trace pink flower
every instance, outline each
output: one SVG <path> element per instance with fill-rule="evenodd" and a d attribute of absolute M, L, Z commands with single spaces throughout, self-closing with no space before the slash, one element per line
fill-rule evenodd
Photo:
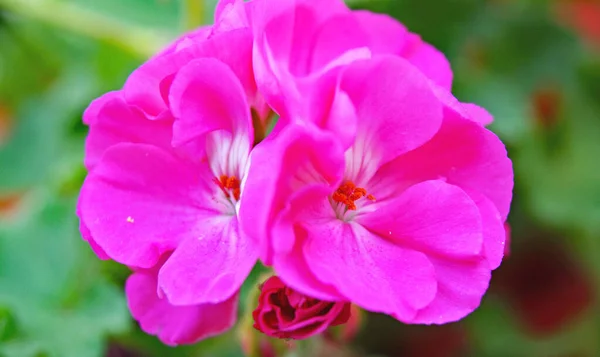
<path fill-rule="evenodd" d="M 350 317 L 351 304 L 343 302 L 328 302 L 306 296 L 288 287 L 277 277 L 273 276 L 262 284 L 258 307 L 253 313 L 254 327 L 260 331 L 270 336 L 279 338 L 304 339 L 324 331 L 331 326 L 336 326 L 347 322 Z"/>
<path fill-rule="evenodd" d="M 215 25 L 184 37 L 133 72 L 122 90 L 108 93 L 93 102 L 84 114 L 84 122 L 91 128 L 86 142 L 85 166 L 90 170 L 81 190 L 77 211 L 83 236 L 100 258 L 114 260 L 143 272 L 156 266 L 155 288 L 164 300 L 156 300 L 158 312 L 172 306 L 183 307 L 211 304 L 221 305 L 236 300 L 235 296 L 257 259 L 257 248 L 240 229 L 238 222 L 239 201 L 249 161 L 249 155 L 256 139 L 254 127 L 262 128 L 269 111 L 257 90 L 252 70 L 252 34 L 245 21 L 245 3 L 238 1 L 222 1 L 218 8 Z M 199 332 L 189 336 L 161 337 L 169 343 L 186 343 L 200 336 Z M 161 257 L 172 252 L 163 264 Z M 142 279 L 137 272 L 135 281 Z"/>
<path fill-rule="evenodd" d="M 305 100 L 303 93 L 325 72 L 358 59 L 362 59 L 385 55 L 392 55 L 405 58 L 440 86 L 450 89 L 452 81 L 452 73 L 449 63 L 443 54 L 432 46 L 422 41 L 418 35 L 411 33 L 400 23 L 387 15 L 373 13 L 366 11 L 350 11 L 342 0 L 279 0 L 277 1 L 255 1 L 249 11 L 253 26 L 255 41 L 254 64 L 259 86 L 269 103 L 280 115 L 285 116 L 287 110 L 310 110 L 311 104 Z"/>
<path fill-rule="evenodd" d="M 164 252 L 175 250 L 162 268 L 159 277 L 159 285 L 172 303 L 188 305 L 206 302 L 221 302 L 235 293 L 256 261 L 256 252 L 238 228 L 237 212 L 242 180 L 245 175 L 248 157 L 253 141 L 253 132 L 249 109 L 243 90 L 232 71 L 219 60 L 205 58 L 192 61 L 178 72 L 173 81 L 169 96 L 175 121 L 149 120 L 139 111 L 125 103 L 120 92 L 109 93 L 92 104 L 87 116 L 99 107 L 87 142 L 90 154 L 87 158 L 92 168 L 81 190 L 79 208 L 84 236 L 93 237 L 93 242 L 109 257 L 123 264 L 144 268 L 153 267 Z M 103 142 L 122 138 L 122 142 L 109 146 L 96 162 L 97 147 Z"/>
<path fill-rule="evenodd" d="M 161 341 L 168 345 L 191 344 L 205 338 L 220 334 L 233 326 L 236 320 L 238 298 L 237 294 L 219 304 L 201 304 L 186 306 L 174 306 L 165 298 L 158 295 L 157 290 L 158 275 L 161 265 L 168 256 L 168 253 L 156 266 L 149 269 L 136 269 L 132 275 L 127 280 L 125 288 L 128 304 L 134 319 L 138 321 L 142 330 L 148 334 L 157 335 Z"/>
<path fill-rule="evenodd" d="M 343 117 L 335 106 L 317 127 L 310 121 L 292 121 L 271 140 L 267 140 L 254 150 L 240 210 L 242 228 L 261 246 L 261 259 L 267 264 L 272 264 L 280 278 L 292 288 L 315 298 L 331 301 L 351 301 L 368 310 L 392 315 L 402 321 L 413 323 L 443 323 L 458 320 L 477 308 L 488 286 L 491 271 L 499 266 L 503 256 L 505 235 L 503 224 L 508 213 L 513 184 L 512 167 L 503 145 L 497 137 L 482 126 L 472 113 L 408 62 L 397 57 L 383 56 L 376 59 L 355 62 L 342 69 L 335 96 L 347 99 Z"/>

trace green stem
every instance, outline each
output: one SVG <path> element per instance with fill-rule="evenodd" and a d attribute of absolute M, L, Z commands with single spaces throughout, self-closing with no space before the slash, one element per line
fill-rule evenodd
<path fill-rule="evenodd" d="M 204 0 L 182 0 L 182 22 L 185 30 L 189 30 L 194 29 L 198 27 L 204 23 Z"/>
<path fill-rule="evenodd" d="M 35 20 L 82 35 L 112 44 L 132 54 L 143 58 L 147 58 L 159 50 L 164 44 L 167 38 L 148 30 L 126 24 L 90 11 L 69 2 L 52 0 L 0 0 L 0 9 L 28 18 Z"/>

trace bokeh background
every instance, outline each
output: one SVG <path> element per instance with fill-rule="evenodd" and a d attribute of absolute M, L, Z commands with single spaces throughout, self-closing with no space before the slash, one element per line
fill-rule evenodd
<path fill-rule="evenodd" d="M 600 357 L 600 306 L 596 300 L 600 278 L 600 2 L 581 0 L 548 1 L 526 0 L 354 0 L 348 5 L 388 13 L 443 51 L 451 61 L 455 76 L 454 93 L 460 100 L 484 105 L 496 118 L 491 128 L 505 141 L 515 169 L 515 196 L 509 221 L 512 229 L 509 255 L 494 275 L 490 289 L 477 312 L 458 323 L 441 326 L 405 326 L 384 316 L 362 315 L 359 334 L 345 343 L 321 342 L 325 356 L 458 357 Z M 86 172 L 82 166 L 83 144 L 87 130 L 81 122 L 82 112 L 93 98 L 121 86 L 129 73 L 156 50 L 185 30 L 212 21 L 213 0 L 0 0 L 0 357 L 127 357 L 242 356 L 237 337 L 253 334 L 243 326 L 223 336 L 193 346 L 170 348 L 143 334 L 129 316 L 122 288 L 129 271 L 111 262 L 99 262 L 79 236 L 74 208 L 78 191 Z M 291 355 L 318 355 L 296 347 Z M 256 282 L 251 280 L 245 290 L 254 289 Z"/>

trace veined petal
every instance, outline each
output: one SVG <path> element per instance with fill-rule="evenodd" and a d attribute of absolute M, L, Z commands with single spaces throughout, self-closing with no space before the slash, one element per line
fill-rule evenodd
<path fill-rule="evenodd" d="M 290 202 L 298 191 L 321 187 L 333 192 L 342 178 L 343 162 L 343 154 L 341 145 L 333 136 L 309 124 L 294 123 L 287 126 L 275 137 L 264 141 L 253 149 L 248 173 L 243 186 L 239 212 L 241 228 L 261 247 L 261 258 L 265 264 L 271 264 L 272 258 L 273 237 L 270 230 L 280 215 L 292 209 Z M 294 242 L 287 242 L 292 247 Z"/>
<path fill-rule="evenodd" d="M 170 96 L 171 109 L 176 120 L 174 124 L 173 144 L 177 146 L 187 143 L 207 133 L 218 130 L 224 130 L 236 135 L 246 135 L 250 144 L 253 140 L 253 131 L 250 110 L 242 85 L 231 69 L 221 61 L 211 58 L 202 58 L 191 61 L 176 74 L 171 87 Z"/>
<path fill-rule="evenodd" d="M 440 131 L 426 144 L 402 156 L 380 169 L 372 182 L 374 187 L 370 189 L 378 192 L 380 200 L 390 196 L 398 195 L 409 186 L 422 181 L 440 179 L 469 191 L 475 191 L 483 194 L 494 203 L 504 221 L 508 213 L 512 196 L 513 180 L 512 163 L 508 157 L 504 146 L 497 136 L 479 124 L 451 113 L 447 113 Z"/>
<path fill-rule="evenodd" d="M 239 230 L 236 216 L 218 216 L 202 220 L 197 224 L 202 227 L 202 231 L 196 231 L 194 236 L 190 236 L 180 243 L 161 269 L 159 275 L 159 287 L 171 303 L 175 305 L 190 305 L 202 303 L 219 303 L 225 301 L 237 292 L 255 264 L 258 257 L 258 247 Z"/>
<path fill-rule="evenodd" d="M 442 123 L 442 105 L 433 92 L 426 77 L 403 59 L 390 56 L 386 56 L 368 61 L 355 62 L 347 67 L 342 76 L 340 89 L 348 94 L 356 109 L 358 120 L 354 160 L 365 161 L 364 156 L 369 156 L 369 165 L 376 168 L 405 153 L 418 147 L 435 135 Z M 353 164 L 357 172 L 347 173 L 352 178 L 359 176 L 364 164 Z"/>
<path fill-rule="evenodd" d="M 400 246 L 422 252 L 428 255 L 433 254 L 456 258 L 475 258 L 481 254 L 483 245 L 482 222 L 477 206 L 465 192 L 458 187 L 446 183 L 442 181 L 425 181 L 411 187 L 395 198 L 386 200 L 376 204 L 376 208 L 365 214 L 357 217 L 357 222 L 389 241 Z"/>
<path fill-rule="evenodd" d="M 307 232 L 307 240 L 304 251 L 308 265 L 313 272 L 320 280 L 328 282 L 335 287 L 349 300 L 370 311 L 392 314 L 401 319 L 411 320 L 418 310 L 428 305 L 434 298 L 436 291 L 436 279 L 432 265 L 424 254 L 392 244 L 373 234 L 357 223 L 346 223 L 339 220 L 332 220 L 328 223 L 321 222 L 317 224 L 305 225 Z"/>
<path fill-rule="evenodd" d="M 173 146 L 182 147 L 191 157 L 202 158 L 207 155 L 214 173 L 217 177 L 221 175 L 234 176 L 241 179 L 246 167 L 246 163 L 253 140 L 254 135 L 249 105 L 243 88 L 233 71 L 225 64 L 215 59 L 209 58 L 195 59 L 179 71 L 174 79 L 170 94 L 171 109 L 175 118 L 173 133 Z"/>
<path fill-rule="evenodd" d="M 220 214 L 214 195 L 217 190 L 211 176 L 203 174 L 206 170 L 188 163 L 157 147 L 137 144 L 119 144 L 108 149 L 101 160 L 85 180 L 80 194 L 79 207 L 80 218 L 97 244 L 113 259 L 126 265 L 148 268 L 153 266 L 162 254 L 175 248 L 184 238 L 197 236 L 204 228 L 198 224 L 199 218 Z"/>

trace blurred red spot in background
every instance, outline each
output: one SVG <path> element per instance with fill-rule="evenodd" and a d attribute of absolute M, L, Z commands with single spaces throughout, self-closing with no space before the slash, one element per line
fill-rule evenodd
<path fill-rule="evenodd" d="M 7 108 L 5 108 L 0 102 L 0 146 L 4 143 L 5 143 L 8 137 L 9 131 L 11 128 L 12 124 L 12 120 L 9 112 Z"/>
<path fill-rule="evenodd" d="M 555 11 L 558 18 L 567 25 L 574 29 L 582 38 L 596 49 L 600 49 L 600 2 L 591 0 L 563 0 L 556 2 Z"/>
<path fill-rule="evenodd" d="M 557 123 L 559 118 L 562 104 L 562 94 L 555 86 L 549 85 L 545 85 L 539 87 L 532 95 L 532 104 L 533 116 L 537 124 L 544 129 L 549 129 Z"/>
<path fill-rule="evenodd" d="M 456 324 L 450 324 L 438 326 L 429 326 L 420 331 L 411 334 L 403 357 L 455 357 L 467 355 L 468 345 L 468 340 L 466 332 L 462 325 Z"/>
<path fill-rule="evenodd" d="M 511 258 L 499 272 L 497 282 L 501 295 L 505 297 L 515 311 L 518 319 L 528 333 L 537 336 L 547 336 L 558 332 L 568 324 L 580 316 L 592 304 L 594 292 L 590 280 L 582 266 L 568 254 L 568 249 L 548 239 L 533 244 Z"/>

